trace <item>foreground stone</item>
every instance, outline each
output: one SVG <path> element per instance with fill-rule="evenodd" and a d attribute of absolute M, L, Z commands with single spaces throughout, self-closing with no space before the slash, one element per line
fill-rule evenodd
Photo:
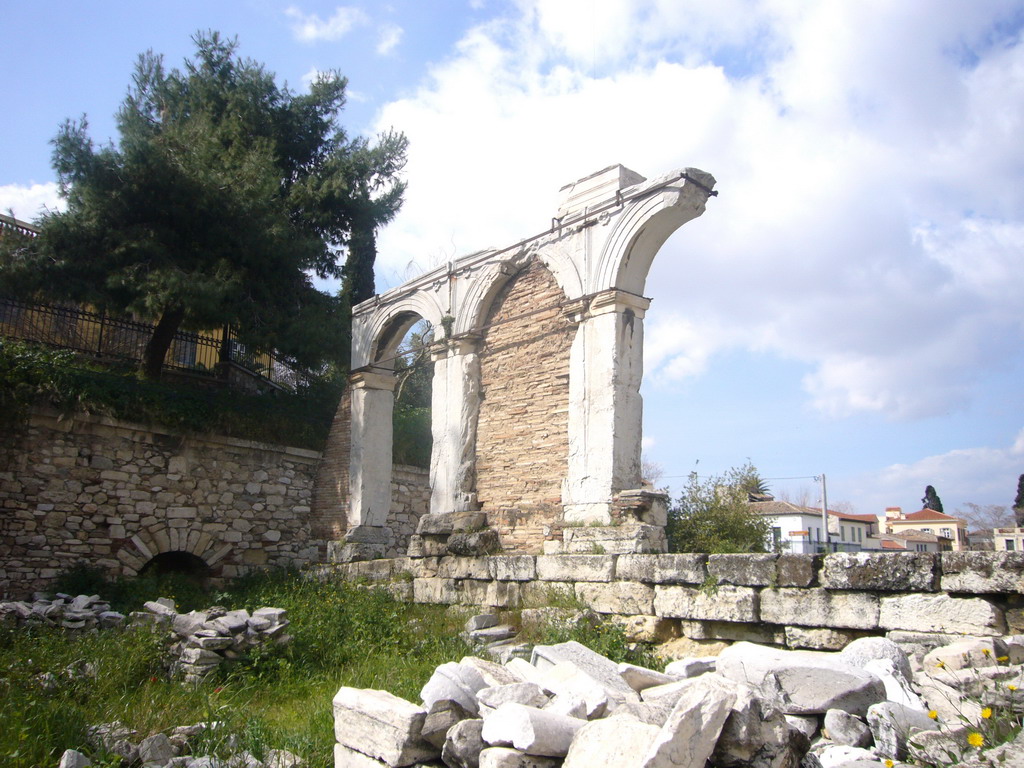
<path fill-rule="evenodd" d="M 642 768 L 702 768 L 712 753 L 736 697 L 734 686 L 714 675 L 707 675 L 697 679 L 686 689 L 676 703 L 670 715 L 641 762 Z"/>
<path fill-rule="evenodd" d="M 509 703 L 501 706 L 484 721 L 482 733 L 483 740 L 493 746 L 511 746 L 527 754 L 551 757 L 562 757 L 566 755 L 577 731 L 585 725 L 585 721 L 514 703 Z"/>
<path fill-rule="evenodd" d="M 646 754 L 660 733 L 659 727 L 624 717 L 616 717 L 592 722 L 585 725 L 576 733 L 562 768 L 592 768 L 597 765 L 606 768 L 631 768 L 636 765 L 638 755 Z"/>
<path fill-rule="evenodd" d="M 422 738 L 422 729 L 426 714 L 426 710 L 385 691 L 341 687 L 333 699 L 336 740 L 342 745 L 383 761 L 393 768 L 398 768 L 438 757 L 440 751 Z"/>

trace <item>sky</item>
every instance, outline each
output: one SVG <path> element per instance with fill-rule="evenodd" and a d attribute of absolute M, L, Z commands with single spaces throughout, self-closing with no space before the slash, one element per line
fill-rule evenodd
<path fill-rule="evenodd" d="M 56 0 L 46 3 L 5 3 L 0 41 L 6 107 L 0 112 L 0 209 L 31 221 L 44 205 L 59 206 L 48 143 L 63 120 L 87 115 L 94 140 L 116 140 L 113 120 L 138 54 L 151 48 L 176 67 L 193 51 L 191 35 L 208 29 L 239 38 L 241 54 L 261 62 L 295 90 L 303 90 L 318 71 L 338 70 L 350 80 L 344 123 L 349 134 L 372 137 L 392 127 L 410 139 L 403 212 L 380 234 L 376 284 L 382 291 L 453 257 L 535 235 L 549 226 L 562 185 L 618 162 L 650 178 L 678 168 L 697 167 L 716 176 L 719 195 L 664 245 L 648 274 L 644 393 L 644 456 L 664 470 L 660 484 L 679 489 L 689 472 L 711 477 L 750 460 L 777 494 L 819 504 L 824 474 L 830 505 L 875 515 L 891 505 L 915 512 L 929 483 L 951 513 L 967 504 L 1011 506 L 1024 456 L 1024 2 L 989 0 L 409 0 L 343 3 L 297 0 L 149 3 L 136 0 Z"/>

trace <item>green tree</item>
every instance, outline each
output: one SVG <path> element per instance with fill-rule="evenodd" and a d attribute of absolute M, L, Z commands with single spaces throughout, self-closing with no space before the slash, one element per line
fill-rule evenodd
<path fill-rule="evenodd" d="M 346 80 L 334 71 L 320 76 L 305 94 L 293 93 L 261 65 L 237 55 L 237 42 L 209 33 L 195 36 L 196 53 L 181 69 L 165 70 L 161 56 L 148 52 L 139 58 L 128 93 L 117 115 L 119 144 L 96 147 L 88 135 L 86 119 L 65 122 L 54 140 L 53 162 L 68 211 L 43 215 L 38 238 L 0 251 L 0 284 L 45 298 L 73 300 L 155 321 L 155 331 L 146 348 L 142 370 L 148 377 L 157 377 L 174 334 L 179 328 L 206 329 L 234 325 L 244 342 L 272 347 L 305 366 L 318 366 L 347 348 L 350 304 L 372 295 L 375 230 L 393 217 L 401 205 L 405 185 L 397 178 L 405 163 L 406 140 L 401 134 L 387 133 L 372 144 L 363 138 L 349 139 L 337 121 L 345 100 Z M 343 280 L 342 297 L 331 296 L 313 288 L 312 275 Z M 339 254 L 347 248 L 346 264 L 339 265 Z"/>
<path fill-rule="evenodd" d="M 756 470 L 749 462 L 744 466 L 731 469 L 723 475 L 702 479 L 694 471 L 690 474 L 686 485 L 674 506 L 670 509 L 667 530 L 670 551 L 720 553 L 765 552 L 771 529 L 771 521 L 751 513 L 748 504 L 748 490 L 753 479 L 758 477 Z"/>
<path fill-rule="evenodd" d="M 1013 507 L 1017 527 L 1024 527 L 1024 474 L 1021 474 L 1018 479 L 1017 490 Z"/>
<path fill-rule="evenodd" d="M 925 494 L 922 499 L 923 509 L 932 510 L 943 514 L 943 505 L 936 491 L 933 486 L 928 485 L 925 490 Z"/>

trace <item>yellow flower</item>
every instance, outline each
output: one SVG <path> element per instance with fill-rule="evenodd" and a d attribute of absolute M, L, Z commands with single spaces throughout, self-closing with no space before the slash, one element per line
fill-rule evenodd
<path fill-rule="evenodd" d="M 928 717 L 934 720 L 938 720 L 938 714 L 936 710 L 930 710 L 928 713 Z"/>
<path fill-rule="evenodd" d="M 991 707 L 984 707 L 981 712 L 981 717 L 984 719 L 989 719 L 992 715 L 992 711 Z"/>
<path fill-rule="evenodd" d="M 984 738 L 982 734 L 977 732 L 973 732 L 968 735 L 967 740 L 969 745 L 975 747 L 981 747 L 984 743 Z"/>
<path fill-rule="evenodd" d="M 886 768 L 894 768 L 894 761 L 890 759 L 885 759 L 884 763 L 885 767 Z"/>
<path fill-rule="evenodd" d="M 997 657 L 997 661 L 1001 663 L 1003 662 L 1007 662 L 1009 657 L 1005 655 Z"/>
<path fill-rule="evenodd" d="M 1012 691 L 1016 691 L 1018 688 L 1016 685 L 1012 684 L 1008 684 L 1007 686 L 1008 690 Z"/>
<path fill-rule="evenodd" d="M 946 666 L 944 662 L 940 660 L 936 662 L 936 666 L 940 669 L 942 669 Z"/>
<path fill-rule="evenodd" d="M 982 649 L 983 654 L 986 658 L 987 657 L 991 655 L 991 651 L 989 649 L 985 648 L 986 649 Z"/>

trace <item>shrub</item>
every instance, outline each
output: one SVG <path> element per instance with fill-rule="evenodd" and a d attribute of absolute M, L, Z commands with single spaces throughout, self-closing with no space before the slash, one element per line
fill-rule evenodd
<path fill-rule="evenodd" d="M 723 475 L 702 479 L 695 473 L 690 474 L 686 485 L 675 505 L 670 509 L 667 530 L 670 551 L 677 552 L 730 553 L 764 552 L 771 529 L 771 522 L 750 512 L 746 502 L 748 490 L 757 478 L 756 469 L 749 464 L 732 469 Z"/>

